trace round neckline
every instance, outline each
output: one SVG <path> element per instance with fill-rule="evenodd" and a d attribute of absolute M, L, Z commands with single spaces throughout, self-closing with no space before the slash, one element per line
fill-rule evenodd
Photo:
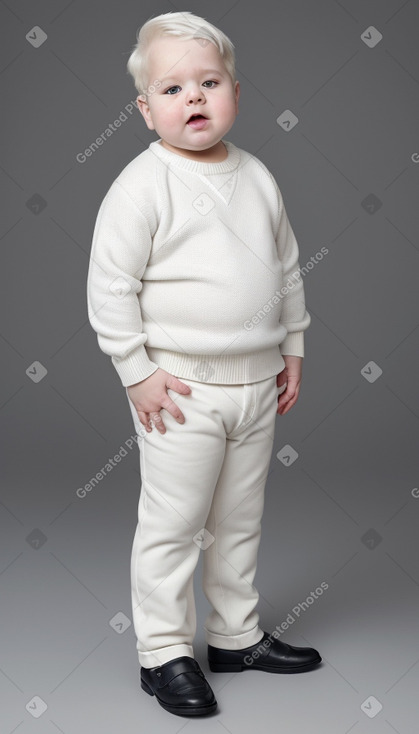
<path fill-rule="evenodd" d="M 183 156 L 165 148 L 161 144 L 161 137 L 159 139 L 150 143 L 149 148 L 155 154 L 164 162 L 189 171 L 205 174 L 226 172 L 234 170 L 238 165 L 240 158 L 240 151 L 234 144 L 227 140 L 221 139 L 227 150 L 227 156 L 223 161 L 215 162 L 207 162 L 197 161 Z"/>

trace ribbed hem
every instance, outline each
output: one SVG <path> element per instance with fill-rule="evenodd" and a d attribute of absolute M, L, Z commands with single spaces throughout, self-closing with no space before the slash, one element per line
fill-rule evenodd
<path fill-rule="evenodd" d="M 202 174 L 221 173 L 228 172 L 236 169 L 240 161 L 240 150 L 232 143 L 224 139 L 222 141 L 226 147 L 228 152 L 227 158 L 223 161 L 210 163 L 191 159 L 169 150 L 161 145 L 161 139 L 151 142 L 149 146 L 150 151 L 156 155 L 167 165 L 173 165 L 179 168 Z"/>
<path fill-rule="evenodd" d="M 150 347 L 146 347 L 150 360 L 161 368 L 177 377 L 213 384 L 244 384 L 261 381 L 278 374 L 285 368 L 285 363 L 278 346 L 257 352 L 233 355 L 229 354 L 215 355 L 202 355 L 181 353 Z"/>
<path fill-rule="evenodd" d="M 143 344 L 124 358 L 120 358 L 112 357 L 111 360 L 121 380 L 123 386 L 126 387 L 137 383 L 147 378 L 158 369 L 158 365 L 150 361 L 144 346 Z"/>
<path fill-rule="evenodd" d="M 298 332 L 294 332 L 288 333 L 284 340 L 281 342 L 280 347 L 281 353 L 284 355 L 290 355 L 304 357 L 304 334 L 303 330 Z"/>

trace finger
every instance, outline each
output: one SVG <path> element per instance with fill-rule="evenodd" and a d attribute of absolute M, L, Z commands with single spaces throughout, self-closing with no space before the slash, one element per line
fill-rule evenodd
<path fill-rule="evenodd" d="M 144 412 L 145 411 L 137 411 L 139 418 L 139 419 L 141 423 L 147 431 L 149 433 L 152 429 L 150 422 L 149 414 Z"/>
<path fill-rule="evenodd" d="M 152 413 L 150 413 L 150 417 L 156 427 L 159 431 L 161 433 L 165 433 L 166 429 L 163 421 L 161 417 L 160 413 L 156 412 Z"/>
<path fill-rule="evenodd" d="M 280 401 L 282 397 L 283 399 L 283 404 L 285 404 L 294 399 L 297 393 L 293 390 L 290 389 L 288 392 L 288 390 L 281 396 Z"/>
<path fill-rule="evenodd" d="M 180 394 L 184 394 L 184 395 L 188 394 L 192 391 L 191 390 L 190 386 L 182 382 L 177 378 L 174 378 L 173 381 L 169 380 L 167 381 L 166 386 L 167 387 L 171 389 Z"/>
<path fill-rule="evenodd" d="M 287 395 L 288 391 L 281 396 L 278 402 L 278 407 L 277 412 L 282 415 L 288 412 L 294 405 L 297 401 L 299 394 L 299 389 L 298 387 L 294 393 L 291 391 Z"/>
<path fill-rule="evenodd" d="M 182 412 L 176 404 L 170 397 L 167 393 L 162 402 L 162 407 L 170 413 L 174 417 L 176 421 L 182 424 L 185 422 L 185 418 Z"/>
<path fill-rule="evenodd" d="M 293 405 L 295 401 L 291 398 L 290 400 L 283 404 L 279 405 L 278 406 L 277 412 L 281 415 L 283 415 L 289 411 Z"/>
<path fill-rule="evenodd" d="M 284 407 L 280 408 L 279 408 L 277 412 L 281 415 L 283 415 L 287 413 L 292 408 L 296 401 L 297 400 L 290 400 Z"/>

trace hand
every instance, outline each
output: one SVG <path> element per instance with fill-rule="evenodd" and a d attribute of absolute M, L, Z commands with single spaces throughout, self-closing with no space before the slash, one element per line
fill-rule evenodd
<path fill-rule="evenodd" d="M 302 375 L 302 369 L 303 357 L 288 355 L 283 355 L 285 366 L 284 370 L 277 375 L 277 386 L 280 387 L 286 383 L 288 384 L 285 390 L 279 397 L 277 412 L 281 415 L 287 413 L 296 402 L 298 398 Z"/>
<path fill-rule="evenodd" d="M 186 395 L 191 393 L 191 388 L 173 375 L 160 368 L 158 368 L 154 373 L 147 378 L 133 385 L 127 387 L 128 395 L 138 414 L 140 421 L 149 433 L 152 429 L 151 420 L 162 435 L 167 431 L 159 411 L 164 408 L 182 425 L 185 421 L 184 415 L 169 396 L 166 388 L 171 389 L 181 394 Z"/>

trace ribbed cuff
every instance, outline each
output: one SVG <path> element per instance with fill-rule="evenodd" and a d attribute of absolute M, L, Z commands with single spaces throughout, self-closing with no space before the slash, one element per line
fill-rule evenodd
<path fill-rule="evenodd" d="M 153 362 L 149 359 L 144 345 L 142 345 L 130 353 L 127 357 L 123 358 L 112 357 L 111 360 L 121 380 L 123 386 L 126 387 L 142 381 L 151 375 L 158 369 L 158 365 Z"/>
<path fill-rule="evenodd" d="M 304 357 L 304 331 L 297 332 L 288 333 L 284 340 L 280 343 L 279 347 L 282 355 L 288 355 Z"/>

